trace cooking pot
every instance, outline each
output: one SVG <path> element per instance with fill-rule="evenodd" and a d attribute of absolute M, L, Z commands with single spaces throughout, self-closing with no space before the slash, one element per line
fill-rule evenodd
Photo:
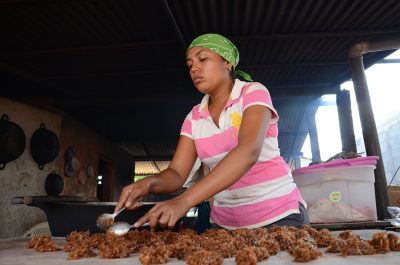
<path fill-rule="evenodd" d="M 64 182 L 62 177 L 54 171 L 48 175 L 45 182 L 45 189 L 47 194 L 50 195 L 56 195 L 60 194 L 63 189 L 64 185 Z"/>
<path fill-rule="evenodd" d="M 26 144 L 26 137 L 23 131 L 20 126 L 13 122 L 9 121 L 9 117 L 5 114 L 3 114 L 0 120 L 0 170 L 4 169 L 7 163 L 12 161 L 18 158 L 24 151 Z"/>
<path fill-rule="evenodd" d="M 47 194 L 52 195 L 57 195 L 61 193 L 64 187 L 64 182 L 61 176 L 54 171 L 47 175 L 47 177 L 44 186 L 45 189 Z"/>
<path fill-rule="evenodd" d="M 42 170 L 45 164 L 50 162 L 54 160 L 57 156 L 59 151 L 59 142 L 58 138 L 55 133 L 45 128 L 45 124 L 41 122 L 40 128 L 36 130 L 32 136 L 30 144 L 31 152 L 33 158 L 38 165 L 40 170 Z"/>

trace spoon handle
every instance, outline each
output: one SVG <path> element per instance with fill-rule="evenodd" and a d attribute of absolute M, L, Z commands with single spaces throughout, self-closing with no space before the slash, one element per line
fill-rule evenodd
<path fill-rule="evenodd" d="M 124 210 L 127 208 L 125 207 L 122 208 L 113 214 L 114 216 L 115 217 Z"/>
<path fill-rule="evenodd" d="M 143 224 L 139 227 L 138 228 L 142 227 L 149 226 L 149 224 L 151 223 L 147 222 Z M 133 228 L 135 228 L 134 225 L 129 225 L 130 229 Z"/>

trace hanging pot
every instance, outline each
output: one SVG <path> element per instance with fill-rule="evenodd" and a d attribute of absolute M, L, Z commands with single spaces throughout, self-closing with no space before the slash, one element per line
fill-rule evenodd
<path fill-rule="evenodd" d="M 57 195 L 61 193 L 63 189 L 64 185 L 64 182 L 62 177 L 54 171 L 48 175 L 45 182 L 45 189 L 47 194 L 50 195 Z"/>
<path fill-rule="evenodd" d="M 36 130 L 32 136 L 30 144 L 31 152 L 33 158 L 38 165 L 40 170 L 42 170 L 45 164 L 50 162 L 54 160 L 57 156 L 59 151 L 59 142 L 58 138 L 55 133 L 51 131 L 46 129 L 44 123 L 42 123 L 39 129 Z"/>
<path fill-rule="evenodd" d="M 0 120 L 0 170 L 4 169 L 7 163 L 12 161 L 16 159 L 24 152 L 26 144 L 26 137 L 23 130 L 16 123 L 9 121 L 9 117 L 5 114 L 3 114 Z"/>

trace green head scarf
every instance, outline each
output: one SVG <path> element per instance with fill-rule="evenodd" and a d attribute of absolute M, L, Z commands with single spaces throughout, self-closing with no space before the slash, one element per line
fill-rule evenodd
<path fill-rule="evenodd" d="M 253 81 L 250 75 L 240 70 L 235 69 L 238 64 L 239 60 L 239 52 L 235 45 L 228 39 L 221 35 L 212 33 L 208 33 L 200 36 L 194 39 L 188 47 L 187 52 L 193 47 L 202 47 L 207 48 L 221 56 L 231 64 L 233 65 L 234 72 L 236 76 L 242 77 L 245 81 Z"/>

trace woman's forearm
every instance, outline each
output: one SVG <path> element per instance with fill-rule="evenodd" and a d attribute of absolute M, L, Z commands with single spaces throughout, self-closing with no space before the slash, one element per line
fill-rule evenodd
<path fill-rule="evenodd" d="M 171 168 L 168 168 L 156 175 L 150 176 L 144 179 L 148 182 L 149 188 L 149 193 L 160 194 L 162 194 L 174 192 L 183 186 L 184 182 L 184 178 L 181 177 L 176 171 Z"/>
<path fill-rule="evenodd" d="M 208 199 L 223 190 L 231 186 L 253 166 L 256 161 L 256 157 L 238 147 L 230 152 L 207 176 L 194 185 L 181 196 L 193 206 L 198 204 L 203 201 Z"/>

